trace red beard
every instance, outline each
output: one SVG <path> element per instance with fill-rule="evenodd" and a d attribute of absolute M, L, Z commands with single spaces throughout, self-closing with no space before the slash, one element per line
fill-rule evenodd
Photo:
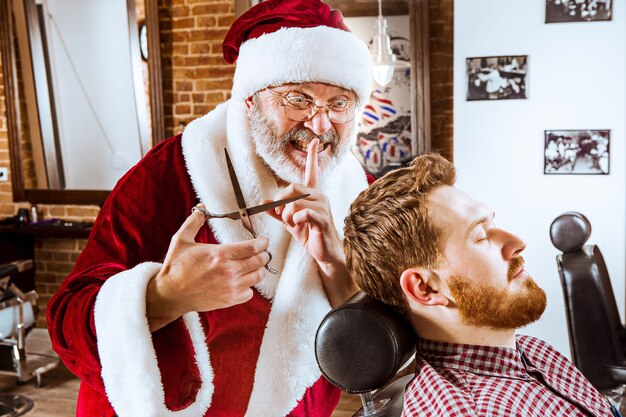
<path fill-rule="evenodd" d="M 497 330 L 505 330 L 516 329 L 527 325 L 539 319 L 545 310 L 547 301 L 545 292 L 539 287 L 531 277 L 526 278 L 522 289 L 517 292 L 512 292 L 507 288 L 502 288 L 489 284 L 473 282 L 465 277 L 456 275 L 451 277 L 449 286 L 451 293 L 456 301 L 460 316 L 466 324 L 481 327 L 487 327 Z M 510 281 L 523 261 L 522 257 L 517 257 L 512 260 L 509 268 L 508 279 Z"/>

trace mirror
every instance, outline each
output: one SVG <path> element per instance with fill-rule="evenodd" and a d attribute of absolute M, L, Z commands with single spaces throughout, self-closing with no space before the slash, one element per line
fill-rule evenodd
<path fill-rule="evenodd" d="M 379 176 L 394 166 L 398 166 L 402 147 L 408 142 L 411 144 L 411 155 L 420 155 L 431 151 L 430 77 L 429 56 L 429 29 L 428 0 L 385 0 L 381 3 L 383 16 L 389 19 L 393 52 L 399 55 L 404 54 L 404 59 L 410 62 L 409 80 L 394 77 L 395 87 L 382 88 L 376 84 L 367 112 L 373 114 L 376 121 L 368 127 L 365 118 L 359 136 L 357 155 L 368 172 Z M 367 35 L 361 38 L 367 43 L 366 38 L 374 35 L 373 17 L 378 17 L 378 0 L 324 0 L 332 7 L 341 10 L 349 27 L 358 37 L 362 32 Z M 380 96 L 385 100 L 385 109 L 392 108 L 394 116 L 390 117 L 380 110 Z M 409 93 L 404 103 L 402 95 L 393 95 L 394 91 L 399 91 L 408 87 Z M 408 33 L 399 36 L 404 18 L 408 18 Z M 396 34 L 398 43 L 394 42 L 392 21 L 399 26 Z M 408 45 L 402 46 L 402 41 L 408 41 Z M 403 82 L 408 80 L 408 86 Z"/>
<path fill-rule="evenodd" d="M 32 203 L 101 204 L 119 178 L 143 156 L 156 142 L 164 137 L 157 2 L 152 0 L 10 0 L 0 3 L 0 31 L 7 110 L 14 201 L 28 201 Z M 146 60 L 142 60 L 141 27 L 146 29 L 145 45 L 149 52 Z"/>

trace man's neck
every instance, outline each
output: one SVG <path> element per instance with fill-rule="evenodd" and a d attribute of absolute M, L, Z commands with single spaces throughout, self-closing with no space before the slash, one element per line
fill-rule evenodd
<path fill-rule="evenodd" d="M 412 315 L 410 319 L 412 326 L 418 335 L 422 338 L 435 341 L 461 344 L 491 346 L 495 346 L 511 348 L 516 348 L 515 329 L 501 330 L 495 330 L 490 328 L 484 327 L 471 326 L 464 323 L 459 319 L 457 320 L 452 319 L 448 321 L 429 321 L 418 318 Z"/>

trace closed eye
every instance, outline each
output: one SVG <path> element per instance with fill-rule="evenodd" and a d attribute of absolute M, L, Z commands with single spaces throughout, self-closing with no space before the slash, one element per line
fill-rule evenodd
<path fill-rule="evenodd" d="M 488 235 L 487 230 L 483 229 L 484 228 L 480 227 L 475 235 L 474 241 L 477 243 L 478 243 L 489 240 L 488 239 Z"/>

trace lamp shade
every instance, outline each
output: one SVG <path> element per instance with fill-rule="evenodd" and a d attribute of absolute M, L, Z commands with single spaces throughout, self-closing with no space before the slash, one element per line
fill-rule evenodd
<path fill-rule="evenodd" d="M 379 16 L 376 23 L 377 34 L 374 36 L 372 53 L 373 57 L 373 76 L 376 82 L 381 86 L 387 85 L 392 80 L 395 69 L 400 68 L 405 68 L 410 65 L 403 61 L 398 60 L 392 51 L 390 37 L 387 32 L 387 20 L 380 15 Z"/>

